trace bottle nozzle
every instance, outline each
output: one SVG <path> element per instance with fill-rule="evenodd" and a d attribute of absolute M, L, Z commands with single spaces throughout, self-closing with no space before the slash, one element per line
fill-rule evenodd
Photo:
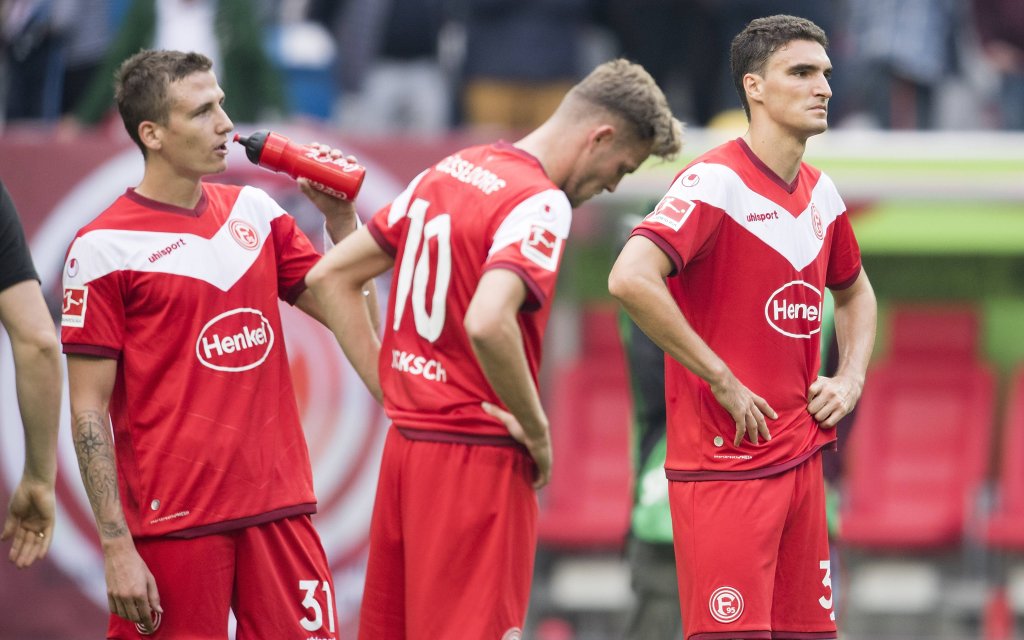
<path fill-rule="evenodd" d="M 233 141 L 242 144 L 245 148 L 247 157 L 253 164 L 259 164 L 259 162 L 268 133 L 264 131 L 258 131 L 246 137 L 238 133 L 233 136 Z"/>

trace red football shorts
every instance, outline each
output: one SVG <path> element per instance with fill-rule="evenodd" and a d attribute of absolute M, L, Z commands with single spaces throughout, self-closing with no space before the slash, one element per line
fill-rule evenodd
<path fill-rule="evenodd" d="M 238 621 L 236 640 L 307 640 L 311 638 L 337 639 L 339 626 L 334 599 L 333 581 L 322 545 L 308 515 L 301 515 L 234 531 L 189 539 L 155 538 L 136 540 L 136 548 L 155 578 L 163 611 L 157 630 L 149 636 L 141 635 L 134 624 L 111 614 L 107 637 L 114 639 L 156 639 L 223 640 L 228 637 L 228 610 L 232 608 Z"/>
<path fill-rule="evenodd" d="M 749 639 L 792 640 L 834 639 L 837 635 L 833 609 L 823 480 L 820 452 L 788 472 L 755 480 L 670 482 L 670 500 L 685 637 L 689 640 Z"/>
<path fill-rule="evenodd" d="M 392 426 L 386 439 L 370 531 L 370 545 L 366 579 L 360 614 L 359 638 L 363 640 L 464 640 L 468 639 L 519 640 L 527 609 L 536 543 L 537 498 L 532 486 L 535 466 L 522 447 L 409 440 Z"/>

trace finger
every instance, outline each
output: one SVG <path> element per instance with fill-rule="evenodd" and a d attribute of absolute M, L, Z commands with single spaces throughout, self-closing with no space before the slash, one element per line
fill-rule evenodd
<path fill-rule="evenodd" d="M 136 601 L 136 608 L 139 618 L 137 621 L 144 629 L 147 633 L 151 633 L 153 630 L 153 623 L 154 615 L 147 599 L 143 598 Z"/>
<path fill-rule="evenodd" d="M 759 444 L 759 431 L 764 425 L 764 419 L 760 412 L 756 408 L 752 408 L 748 414 L 745 422 L 748 439 L 755 445 Z"/>
<path fill-rule="evenodd" d="M 0 541 L 5 541 L 11 538 L 14 534 L 17 527 L 17 521 L 14 516 L 8 515 L 4 523 L 2 531 L 0 534 Z"/>
<path fill-rule="evenodd" d="M 741 444 L 744 436 L 746 432 L 745 424 L 745 420 L 740 420 L 735 422 L 736 431 L 734 439 L 734 446 L 739 447 Z"/>
<path fill-rule="evenodd" d="M 354 155 L 349 155 L 345 156 L 346 161 L 350 163 L 354 163 L 354 164 L 358 163 L 358 158 Z"/>
<path fill-rule="evenodd" d="M 808 401 L 811 401 L 816 396 L 820 393 L 824 385 L 825 378 L 819 375 L 814 382 L 809 386 L 808 391 Z"/>
<path fill-rule="evenodd" d="M 154 577 L 150 576 L 147 581 L 147 596 L 151 609 L 162 614 L 163 610 L 160 601 L 159 592 Z"/>

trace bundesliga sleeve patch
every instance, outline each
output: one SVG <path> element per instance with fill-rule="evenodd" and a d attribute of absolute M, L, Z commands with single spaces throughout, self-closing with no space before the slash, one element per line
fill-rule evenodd
<path fill-rule="evenodd" d="M 88 287 L 66 287 L 63 292 L 62 318 L 61 323 L 62 326 L 79 328 L 84 326 L 86 313 L 87 301 Z"/>
<path fill-rule="evenodd" d="M 690 201 L 672 196 L 665 195 L 652 212 L 646 219 L 665 225 L 675 231 L 679 231 L 695 207 L 694 203 Z"/>
<path fill-rule="evenodd" d="M 556 272 L 562 243 L 562 239 L 551 230 L 539 225 L 533 224 L 522 241 L 520 250 L 524 256 L 548 271 Z"/>

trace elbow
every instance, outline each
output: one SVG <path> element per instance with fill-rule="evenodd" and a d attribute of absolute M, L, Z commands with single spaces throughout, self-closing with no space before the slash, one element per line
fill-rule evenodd
<path fill-rule="evenodd" d="M 630 294 L 636 291 L 638 287 L 638 278 L 617 264 L 612 269 L 608 278 L 608 290 L 610 294 L 622 304 L 629 298 Z"/>
<path fill-rule="evenodd" d="M 498 335 L 502 333 L 501 319 L 496 315 L 478 307 L 471 307 L 464 319 L 463 326 L 468 338 L 475 351 L 484 348 Z"/>

